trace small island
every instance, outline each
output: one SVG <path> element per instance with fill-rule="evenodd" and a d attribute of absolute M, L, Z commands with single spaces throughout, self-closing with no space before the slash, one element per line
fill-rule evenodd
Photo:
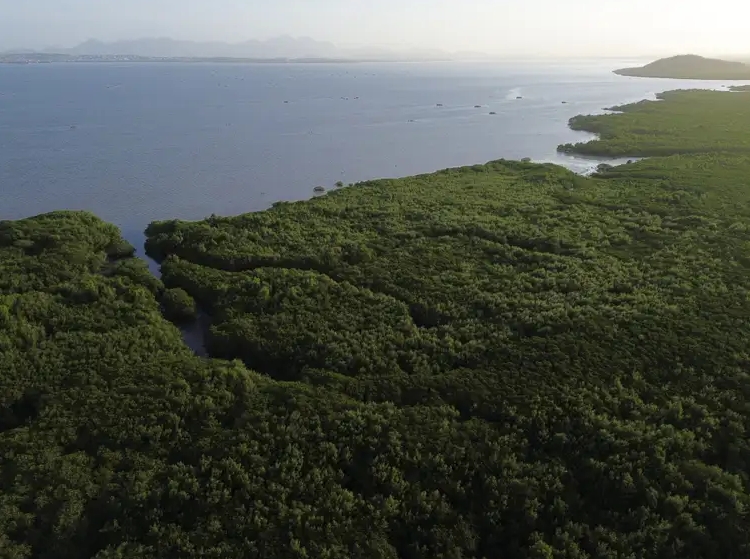
<path fill-rule="evenodd" d="M 750 80 L 750 65 L 741 62 L 707 58 L 695 55 L 679 55 L 671 57 L 660 59 L 641 67 L 626 68 L 615 70 L 614 73 L 623 76 L 657 78 L 680 79 L 723 80 Z"/>

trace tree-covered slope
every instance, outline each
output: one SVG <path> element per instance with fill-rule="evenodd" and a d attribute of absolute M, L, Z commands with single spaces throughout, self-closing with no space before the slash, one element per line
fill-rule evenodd
<path fill-rule="evenodd" d="M 618 75 L 627 76 L 658 78 L 685 79 L 725 80 L 750 80 L 750 66 L 742 62 L 708 58 L 695 55 L 679 55 L 657 60 L 641 67 L 624 68 L 613 71 Z"/>

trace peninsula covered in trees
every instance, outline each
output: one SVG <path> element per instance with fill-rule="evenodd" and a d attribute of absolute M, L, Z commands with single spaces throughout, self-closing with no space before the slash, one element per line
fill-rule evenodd
<path fill-rule="evenodd" d="M 707 58 L 695 55 L 680 55 L 661 59 L 640 67 L 618 69 L 613 72 L 619 75 L 639 77 L 685 79 L 718 80 L 750 80 L 750 65 L 741 62 Z"/>
<path fill-rule="evenodd" d="M 536 559 L 724 559 L 750 556 L 750 257 L 750 189 L 750 92 L 669 92 L 661 102 L 640 102 L 614 114 L 573 119 L 577 127 L 600 133 L 600 141 L 566 148 L 581 153 L 654 155 L 586 178 L 553 165 L 503 160 L 406 178 L 365 182 L 299 203 L 279 203 L 264 212 L 192 222 L 165 220 L 149 226 L 147 249 L 162 265 L 162 280 L 154 279 L 114 227 L 87 213 L 58 212 L 0 225 L 0 555 L 14 559 L 49 558 L 274 557 L 349 559 L 521 558 Z M 197 308 L 207 315 L 207 359 L 189 352 L 173 323 L 191 319 Z"/>

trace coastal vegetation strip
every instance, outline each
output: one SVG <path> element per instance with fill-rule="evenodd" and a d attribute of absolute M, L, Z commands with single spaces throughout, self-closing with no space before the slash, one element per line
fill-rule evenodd
<path fill-rule="evenodd" d="M 267 211 L 192 223 L 173 220 L 153 223 L 148 230 L 148 252 L 162 262 L 163 284 L 151 277 L 112 227 L 85 213 L 57 213 L 0 225 L 0 468 L 0 544 L 10 557 L 299 557 L 421 559 L 440 557 L 691 558 L 748 556 L 750 395 L 747 368 L 750 343 L 749 172 L 750 97 L 740 93 L 686 93 L 597 118 L 603 148 L 653 157 L 585 178 L 553 165 L 500 161 L 401 179 L 368 181 L 299 203 L 279 203 Z M 190 319 L 197 306 L 209 316 L 208 360 L 192 355 L 161 311 L 174 320 Z"/>
<path fill-rule="evenodd" d="M 616 114 L 588 115 L 579 115 L 570 120 L 571 129 L 596 133 L 600 137 L 593 141 L 560 145 L 558 151 L 589 155 L 619 157 L 639 157 L 717 153 L 750 154 L 750 135 L 747 130 L 750 119 L 750 96 L 746 87 L 737 87 L 730 91 L 690 90 L 669 91 L 658 95 L 658 101 L 644 101 L 611 108 Z"/>

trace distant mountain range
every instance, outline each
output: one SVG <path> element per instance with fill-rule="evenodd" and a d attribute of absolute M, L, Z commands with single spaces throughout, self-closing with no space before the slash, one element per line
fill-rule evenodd
<path fill-rule="evenodd" d="M 55 53 L 76 56 L 102 56 L 125 55 L 145 57 L 180 58 L 227 58 L 260 59 L 289 58 L 407 60 L 440 60 L 453 58 L 457 55 L 438 50 L 422 49 L 398 50 L 378 47 L 344 48 L 325 41 L 318 41 L 307 37 L 297 38 L 283 36 L 267 40 L 250 40 L 238 43 L 185 41 L 168 38 L 147 38 L 109 42 L 92 39 L 71 48 L 48 48 L 41 51 L 47 53 Z M 460 53 L 459 57 L 483 57 L 478 53 Z"/>
<path fill-rule="evenodd" d="M 739 62 L 708 58 L 695 55 L 680 55 L 661 59 L 641 67 L 618 69 L 614 73 L 625 76 L 660 78 L 685 79 L 728 80 L 750 80 L 750 65 Z"/>

